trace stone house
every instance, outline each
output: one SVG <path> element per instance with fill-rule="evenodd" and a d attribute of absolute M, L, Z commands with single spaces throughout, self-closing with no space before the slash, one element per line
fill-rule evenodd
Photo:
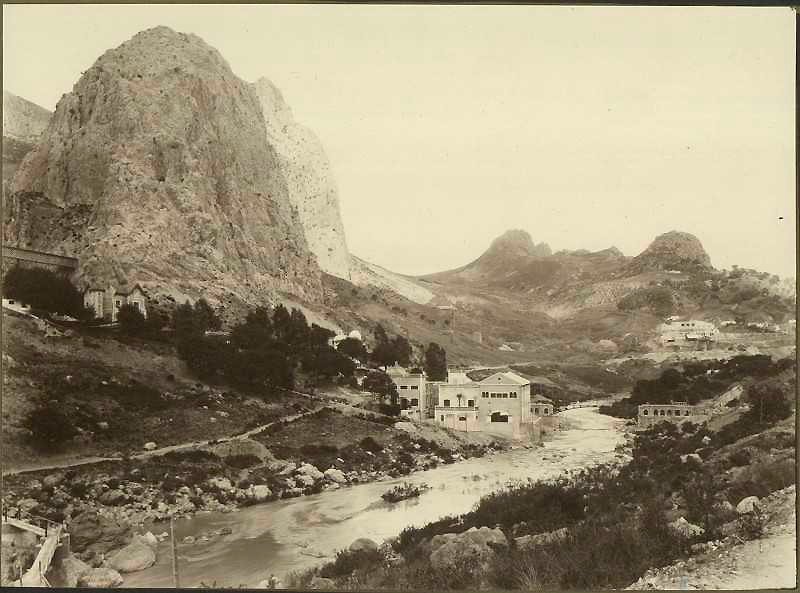
<path fill-rule="evenodd" d="M 426 407 L 426 378 L 423 372 L 411 372 L 397 364 L 387 369 L 387 373 L 397 388 L 398 398 L 401 408 L 401 415 L 422 421 L 424 415 L 423 411 Z"/>
<path fill-rule="evenodd" d="M 118 312 L 123 305 L 131 305 L 140 311 L 147 318 L 147 298 L 139 283 L 128 289 L 118 289 L 111 285 L 105 288 L 90 286 L 84 292 L 84 305 L 93 309 L 96 317 L 113 323 L 117 321 Z"/>
<path fill-rule="evenodd" d="M 691 422 L 699 424 L 707 421 L 711 418 L 708 411 L 704 406 L 694 405 L 683 402 L 678 403 L 660 404 L 642 404 L 638 406 L 637 426 L 644 429 L 648 428 L 660 422 L 665 421 L 680 424 L 687 422 Z"/>

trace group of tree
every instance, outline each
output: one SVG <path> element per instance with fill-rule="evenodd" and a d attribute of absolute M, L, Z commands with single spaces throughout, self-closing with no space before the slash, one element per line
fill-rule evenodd
<path fill-rule="evenodd" d="M 408 340 L 405 336 L 400 335 L 390 338 L 383 326 L 378 323 L 374 335 L 376 343 L 370 355 L 370 359 L 375 363 L 385 368 L 397 364 L 403 366 L 407 366 L 411 363 L 412 348 Z"/>
<path fill-rule="evenodd" d="M 175 312 L 174 323 L 178 353 L 196 375 L 210 381 L 224 381 L 247 390 L 258 391 L 266 387 L 293 387 L 298 374 L 302 373 L 313 386 L 339 377 L 351 379 L 356 366 L 352 360 L 328 344 L 334 332 L 315 324 L 309 325 L 305 316 L 300 309 L 287 310 L 282 304 L 270 310 L 262 306 L 250 311 L 243 322 L 233 327 L 228 335 L 206 335 L 206 331 L 220 328 L 219 319 L 205 301 L 200 300 L 193 306 L 188 303 L 180 306 Z"/>
<path fill-rule="evenodd" d="M 67 276 L 39 267 L 30 268 L 14 265 L 4 274 L 2 291 L 4 298 L 12 299 L 28 305 L 34 310 L 70 316 L 80 320 L 91 320 L 94 314 L 93 309 L 85 307 L 82 294 Z"/>

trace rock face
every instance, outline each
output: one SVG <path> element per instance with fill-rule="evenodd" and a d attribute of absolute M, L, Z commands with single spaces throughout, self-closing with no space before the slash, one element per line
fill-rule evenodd
<path fill-rule="evenodd" d="M 280 168 L 284 174 L 291 203 L 297 210 L 309 248 L 316 257 L 320 267 L 331 275 L 350 280 L 350 261 L 339 206 L 338 191 L 328 158 L 320 141 L 313 131 L 296 122 L 280 91 L 267 78 L 261 78 L 252 85 L 260 103 L 265 122 L 268 142 L 274 148 Z"/>
<path fill-rule="evenodd" d="M 93 512 L 84 512 L 73 519 L 69 527 L 71 547 L 74 552 L 97 552 L 104 553 L 123 546 L 131 539 L 130 527 L 103 519 Z"/>
<path fill-rule="evenodd" d="M 654 270 L 666 270 L 689 271 L 706 268 L 711 268 L 711 261 L 698 238 L 688 233 L 675 231 L 671 231 L 655 238 L 648 248 L 630 262 L 630 268 L 638 272 Z"/>
<path fill-rule="evenodd" d="M 519 229 L 511 229 L 495 239 L 486 253 L 487 254 L 505 257 L 546 257 L 552 254 L 551 247 L 546 243 L 535 244 L 527 231 Z"/>
<path fill-rule="evenodd" d="M 484 527 L 478 529 L 473 527 L 465 532 L 458 534 L 451 534 L 437 535 L 432 538 L 430 544 L 430 562 L 433 567 L 439 569 L 448 569 L 461 567 L 466 562 L 474 566 L 478 569 L 483 569 L 491 558 L 496 547 L 504 547 L 508 545 L 507 538 L 500 529 Z"/>
<path fill-rule="evenodd" d="M 270 144 L 260 102 L 251 85 L 237 78 L 221 55 L 198 37 L 159 27 L 141 32 L 117 48 L 105 52 L 59 102 L 51 122 L 14 177 L 4 225 L 6 240 L 20 246 L 67 253 L 81 259 L 77 279 L 82 285 L 115 283 L 123 289 L 139 282 L 150 296 L 194 297 L 205 295 L 213 302 L 265 302 L 284 292 L 314 301 L 322 297 L 320 270 L 307 245 L 305 234 L 291 199 L 278 154 Z"/>
<path fill-rule="evenodd" d="M 52 115 L 50 111 L 16 95 L 4 90 L 3 95 L 3 136 L 29 142 L 34 142 L 47 126 Z"/>

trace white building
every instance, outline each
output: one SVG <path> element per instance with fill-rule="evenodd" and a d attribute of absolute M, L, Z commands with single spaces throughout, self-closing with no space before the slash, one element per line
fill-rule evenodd
<path fill-rule="evenodd" d="M 398 365 L 387 368 L 387 373 L 396 386 L 398 394 L 398 398 L 401 408 L 401 415 L 417 420 L 422 420 L 424 415 L 422 411 L 426 408 L 426 378 L 424 373 L 413 373 Z"/>
<path fill-rule="evenodd" d="M 129 289 L 117 289 L 111 285 L 105 288 L 91 286 L 84 291 L 84 305 L 94 310 L 96 317 L 116 322 L 119 310 L 124 305 L 131 305 L 141 312 L 143 316 L 147 318 L 147 298 L 140 285 L 136 284 Z"/>

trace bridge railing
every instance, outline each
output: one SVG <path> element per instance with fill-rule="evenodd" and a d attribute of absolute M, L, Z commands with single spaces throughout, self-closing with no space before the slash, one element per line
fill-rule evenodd
<path fill-rule="evenodd" d="M 3 521 L 10 519 L 17 519 L 43 529 L 46 537 L 50 531 L 54 531 L 58 528 L 64 528 L 64 523 L 54 521 L 41 516 L 33 515 L 25 511 L 18 507 L 8 508 L 10 507 L 3 507 L 2 514 Z"/>

